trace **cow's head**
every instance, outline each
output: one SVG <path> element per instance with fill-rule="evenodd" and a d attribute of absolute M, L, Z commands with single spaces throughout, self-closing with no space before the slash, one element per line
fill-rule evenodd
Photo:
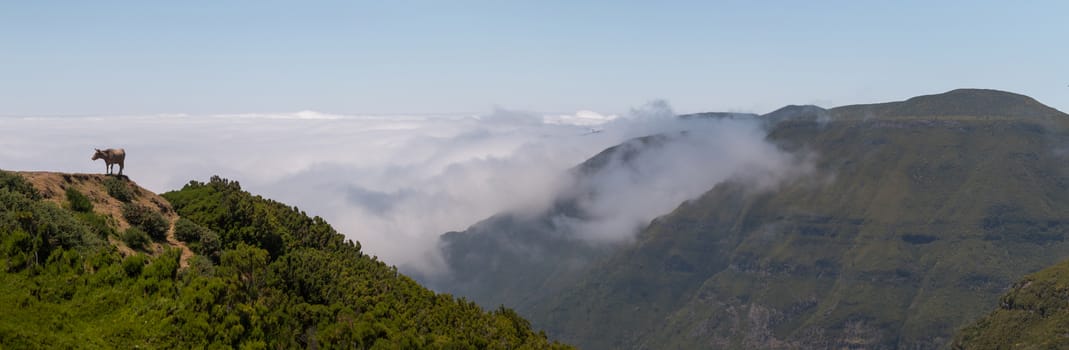
<path fill-rule="evenodd" d="M 95 160 L 99 159 L 104 158 L 104 153 L 99 149 L 95 149 L 95 153 L 91 159 L 91 160 Z"/>

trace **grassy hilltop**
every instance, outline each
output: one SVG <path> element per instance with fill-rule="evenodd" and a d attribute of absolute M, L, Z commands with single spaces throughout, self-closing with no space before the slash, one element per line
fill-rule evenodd
<path fill-rule="evenodd" d="M 292 207 L 243 192 L 237 182 L 214 178 L 207 183 L 191 182 L 182 189 L 158 196 L 127 180 L 103 175 L 0 172 L 0 311 L 0 348 L 341 348 L 536 349 L 568 347 L 548 340 L 510 309 L 501 308 L 488 312 L 471 302 L 430 291 L 375 258 L 361 253 L 359 244 L 346 240 L 322 219 L 309 217 Z"/>

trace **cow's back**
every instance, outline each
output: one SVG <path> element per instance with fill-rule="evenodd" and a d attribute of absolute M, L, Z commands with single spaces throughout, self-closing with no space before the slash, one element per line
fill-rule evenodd
<path fill-rule="evenodd" d="M 104 151 L 108 156 L 109 160 L 113 162 L 120 162 L 124 160 L 125 156 L 125 151 L 122 147 L 117 149 L 108 149 Z"/>

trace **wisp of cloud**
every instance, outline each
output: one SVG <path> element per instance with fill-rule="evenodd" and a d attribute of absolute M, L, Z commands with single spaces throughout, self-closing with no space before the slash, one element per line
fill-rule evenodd
<path fill-rule="evenodd" d="M 361 243 L 365 251 L 401 268 L 430 273 L 443 269 L 436 247 L 440 233 L 462 229 L 499 212 L 539 212 L 577 185 L 566 175 L 572 168 L 606 148 L 639 136 L 687 131 L 631 162 L 615 162 L 586 187 L 600 194 L 581 205 L 597 219 L 573 224 L 592 241 L 629 239 L 640 225 L 720 182 L 743 171 L 780 174 L 797 167 L 795 159 L 765 141 L 764 132 L 755 121 L 680 121 L 664 102 L 654 102 L 619 117 L 585 111 L 570 115 L 543 115 L 498 109 L 481 116 L 353 116 L 306 112 L 270 114 L 65 117 L 0 117 L 0 168 L 12 170 L 43 170 L 73 172 L 102 172 L 105 165 L 89 161 L 93 148 L 122 147 L 128 151 L 125 173 L 141 185 L 158 192 L 177 189 L 190 180 L 205 180 L 213 174 L 239 181 L 246 190 L 296 206 L 313 215 L 323 216 L 346 236 Z"/>

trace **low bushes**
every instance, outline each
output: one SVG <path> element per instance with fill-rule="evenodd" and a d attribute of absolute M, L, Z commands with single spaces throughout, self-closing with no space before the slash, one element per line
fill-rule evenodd
<path fill-rule="evenodd" d="M 115 177 L 107 177 L 103 182 L 108 194 L 119 201 L 128 202 L 134 198 L 134 194 L 127 182 Z"/>
<path fill-rule="evenodd" d="M 130 227 L 121 235 L 121 239 L 132 249 L 142 249 L 150 242 L 150 238 L 144 231 L 137 227 Z"/>
<path fill-rule="evenodd" d="M 175 234 L 178 239 L 187 243 L 191 250 L 197 253 L 214 259 L 217 258 L 221 245 L 219 235 L 215 232 L 209 229 L 199 225 L 190 220 L 183 218 L 179 218 L 175 224 Z"/>
<path fill-rule="evenodd" d="M 147 207 L 131 203 L 127 203 L 122 206 L 122 214 L 131 225 L 142 230 L 155 240 L 164 240 L 169 227 L 169 223 L 159 212 Z"/>
<path fill-rule="evenodd" d="M 66 195 L 71 208 L 73 210 L 77 212 L 91 212 L 93 209 L 93 205 L 89 198 L 74 188 L 69 186 L 66 190 Z"/>

